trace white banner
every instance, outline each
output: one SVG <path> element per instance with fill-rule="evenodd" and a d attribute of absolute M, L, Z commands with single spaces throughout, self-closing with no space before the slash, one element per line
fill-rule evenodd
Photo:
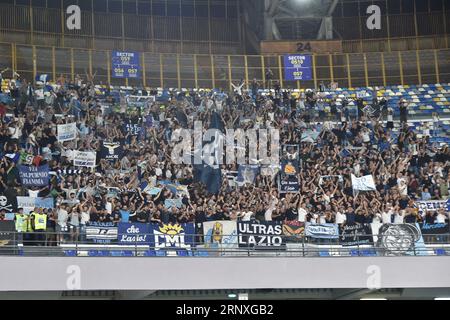
<path fill-rule="evenodd" d="M 59 142 L 70 141 L 75 139 L 77 135 L 77 129 L 75 121 L 74 123 L 65 124 L 59 125 L 57 127 L 57 138 Z"/>
<path fill-rule="evenodd" d="M 96 166 L 96 152 L 95 152 L 74 151 L 74 166 L 88 167 L 93 168 Z"/>
<path fill-rule="evenodd" d="M 358 178 L 352 174 L 351 177 L 353 191 L 375 191 L 376 187 L 372 175 L 369 175 Z"/>

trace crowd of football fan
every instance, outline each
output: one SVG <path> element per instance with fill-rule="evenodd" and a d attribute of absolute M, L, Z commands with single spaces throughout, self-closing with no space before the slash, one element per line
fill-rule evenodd
<path fill-rule="evenodd" d="M 262 86 L 255 81 L 248 84 L 249 91 L 241 84 L 234 85 L 234 92 L 212 91 L 166 91 L 168 100 L 149 103 L 142 107 L 129 107 L 123 94 L 118 98 L 108 89 L 98 92 L 91 77 L 76 77 L 74 82 L 60 76 L 52 86 L 41 83 L 32 84 L 16 75 L 5 94 L 12 100 L 0 104 L 1 127 L 0 134 L 0 149 L 3 154 L 0 166 L 0 191 L 25 196 L 53 197 L 56 209 L 35 210 L 47 215 L 47 230 L 62 231 L 68 225 L 72 226 L 76 237 L 80 227 L 91 221 L 108 222 L 120 222 L 125 215 L 134 222 L 202 222 L 210 220 L 296 220 L 323 223 L 369 223 L 374 221 L 398 223 L 424 221 L 431 223 L 448 221 L 448 213 L 443 210 L 419 214 L 413 202 L 417 200 L 446 200 L 449 196 L 450 172 L 450 148 L 429 142 L 431 137 L 413 132 L 405 122 L 407 111 L 402 113 L 402 125 L 393 133 L 392 110 L 387 110 L 385 99 L 374 100 L 372 107 L 379 112 L 377 117 L 367 115 L 363 112 L 364 102 L 356 101 L 357 112 L 353 114 L 348 100 L 326 99 L 321 90 L 302 93 L 298 96 L 274 83 L 271 95 L 262 95 L 259 90 Z M 280 144 L 298 145 L 301 164 L 299 175 L 300 189 L 298 193 L 279 194 L 275 176 L 257 176 L 254 183 L 235 188 L 230 186 L 226 178 L 222 179 L 220 193 L 209 194 L 204 184 L 196 182 L 192 165 L 174 165 L 170 157 L 173 146 L 170 135 L 179 127 L 193 128 L 193 122 L 200 119 L 208 129 L 212 112 L 218 113 L 225 128 L 277 128 L 280 133 Z M 48 187 L 25 189 L 21 184 L 16 163 L 4 155 L 16 152 L 25 152 L 34 156 L 39 165 L 48 163 L 53 174 Z M 124 156 L 112 163 L 98 156 L 96 169 L 73 167 L 72 150 L 99 151 L 103 141 L 121 142 L 124 148 Z M 182 208 L 165 208 L 165 200 L 177 197 L 170 189 L 159 184 L 162 179 L 188 186 L 188 194 L 182 194 Z M 354 195 L 350 178 L 351 173 L 357 176 L 373 175 L 377 190 Z M 76 140 L 60 143 L 56 136 L 56 125 L 76 121 L 79 135 Z M 314 141 L 301 141 L 303 132 L 308 129 L 321 132 Z M 143 129 L 138 133 L 129 132 L 123 125 L 127 123 L 138 123 Z M 149 194 L 143 190 L 142 184 L 163 188 L 158 194 Z M 131 94 L 149 96 L 157 92 L 133 89 Z M 236 165 L 222 165 L 222 174 L 238 169 Z M 342 176 L 325 180 L 322 176 Z M 146 124 L 150 116 L 152 125 Z M 2 211 L 0 219 L 6 214 Z"/>

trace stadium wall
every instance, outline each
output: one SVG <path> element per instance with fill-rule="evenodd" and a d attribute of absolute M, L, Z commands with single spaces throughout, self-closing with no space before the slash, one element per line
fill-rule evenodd
<path fill-rule="evenodd" d="M 73 80 L 76 74 L 85 75 L 85 73 L 96 74 L 95 82 L 106 84 L 174 88 L 221 88 L 231 91 L 231 82 L 235 83 L 244 80 L 248 83 L 255 78 L 267 87 L 268 83 L 265 78 L 265 68 L 270 67 L 274 75 L 274 79 L 279 80 L 284 87 L 297 88 L 314 88 L 321 81 L 325 82 L 336 81 L 344 88 L 377 86 L 446 83 L 450 82 L 450 49 L 359 53 L 314 54 L 312 59 L 313 81 L 284 81 L 283 55 L 223 55 L 193 54 L 169 54 L 140 52 L 141 77 L 137 79 L 115 79 L 111 77 L 111 50 L 97 50 L 25 45 L 10 43 L 0 43 L 0 68 L 9 68 L 16 71 L 27 79 L 33 79 L 39 74 L 48 74 L 54 81 L 62 74 Z M 4 73 L 4 78 L 12 77 L 12 71 Z"/>
<path fill-rule="evenodd" d="M 0 277 L 0 291 L 79 290 L 152 290 L 193 289 L 300 288 L 426 288 L 430 287 L 439 288 L 450 287 L 450 275 L 448 271 L 450 257 L 378 257 L 332 258 L 271 258 L 267 257 L 237 258 L 123 258 L 17 257 L 0 257 L 1 270 Z M 428 276 L 422 276 L 425 269 Z"/>

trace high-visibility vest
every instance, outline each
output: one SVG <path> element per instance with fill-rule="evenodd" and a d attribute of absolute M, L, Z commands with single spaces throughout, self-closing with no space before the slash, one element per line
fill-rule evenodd
<path fill-rule="evenodd" d="M 35 226 L 35 231 L 42 230 L 46 230 L 47 215 L 43 214 L 35 214 L 34 224 Z"/>
<path fill-rule="evenodd" d="M 23 214 L 16 214 L 15 217 L 16 218 L 15 225 L 16 231 L 21 232 L 26 232 L 27 230 L 27 225 L 28 221 L 27 220 L 27 216 Z"/>

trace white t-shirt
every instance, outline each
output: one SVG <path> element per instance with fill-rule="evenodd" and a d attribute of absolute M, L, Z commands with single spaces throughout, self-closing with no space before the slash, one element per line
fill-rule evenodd
<path fill-rule="evenodd" d="M 363 141 L 366 143 L 370 142 L 370 137 L 368 132 L 363 132 L 362 137 L 363 137 Z"/>
<path fill-rule="evenodd" d="M 243 215 L 242 221 L 250 221 L 250 219 L 253 214 L 253 212 L 249 211 L 248 212 L 244 212 Z"/>
<path fill-rule="evenodd" d="M 265 215 L 265 221 L 272 221 L 272 216 L 273 208 L 270 208 L 266 210 Z"/>
<path fill-rule="evenodd" d="M 81 219 L 80 224 L 84 225 L 88 222 L 90 221 L 90 214 L 87 212 L 83 212 L 85 211 L 81 212 Z"/>
<path fill-rule="evenodd" d="M 355 175 L 359 175 L 360 171 L 360 167 L 359 163 L 357 163 L 354 165 L 354 169 Z"/>
<path fill-rule="evenodd" d="M 112 213 L 112 203 L 110 202 L 106 202 L 105 205 L 105 209 L 106 209 L 108 213 Z"/>
<path fill-rule="evenodd" d="M 392 212 L 390 211 L 386 212 L 383 212 L 381 216 L 381 219 L 383 224 L 390 223 L 391 223 L 391 220 Z"/>
<path fill-rule="evenodd" d="M 341 224 L 345 222 L 346 220 L 346 214 L 344 213 L 337 212 L 336 215 L 336 224 Z"/>
<path fill-rule="evenodd" d="M 40 190 L 28 190 L 29 196 L 30 197 L 34 198 L 38 197 L 38 194 Z"/>
<path fill-rule="evenodd" d="M 62 227 L 64 227 L 67 223 L 68 217 L 68 213 L 67 211 L 63 209 L 59 209 L 58 212 L 57 223 Z"/>
<path fill-rule="evenodd" d="M 307 212 L 305 209 L 301 208 L 299 208 L 298 211 L 298 221 L 303 222 L 305 222 L 306 218 Z"/>
<path fill-rule="evenodd" d="M 74 151 L 71 149 L 66 149 L 61 152 L 61 156 L 66 157 L 67 157 L 68 161 L 73 161 L 74 157 Z"/>
<path fill-rule="evenodd" d="M 396 213 L 394 217 L 394 224 L 400 224 L 404 223 L 404 216 L 400 213 Z"/>
<path fill-rule="evenodd" d="M 97 126 L 103 126 L 104 121 L 103 116 L 99 115 L 97 115 L 95 119 L 96 121 Z"/>
<path fill-rule="evenodd" d="M 326 215 L 320 215 L 319 218 L 319 223 L 321 224 L 325 224 L 326 223 L 325 216 Z"/>
<path fill-rule="evenodd" d="M 446 217 L 446 216 L 440 213 L 436 216 L 436 223 L 445 223 Z"/>
<path fill-rule="evenodd" d="M 44 98 L 44 93 L 43 89 L 36 89 L 35 91 L 35 95 L 37 100 L 43 100 Z"/>
<path fill-rule="evenodd" d="M 8 130 L 11 135 L 11 138 L 14 139 L 19 139 L 19 138 L 22 134 L 20 129 L 17 127 L 9 127 Z"/>
<path fill-rule="evenodd" d="M 403 178 L 398 178 L 397 181 L 399 191 L 400 195 L 405 196 L 407 195 L 407 187 L 406 180 Z"/>
<path fill-rule="evenodd" d="M 80 222 L 80 214 L 77 212 L 72 212 L 70 215 L 70 224 L 73 226 L 79 226 Z"/>

